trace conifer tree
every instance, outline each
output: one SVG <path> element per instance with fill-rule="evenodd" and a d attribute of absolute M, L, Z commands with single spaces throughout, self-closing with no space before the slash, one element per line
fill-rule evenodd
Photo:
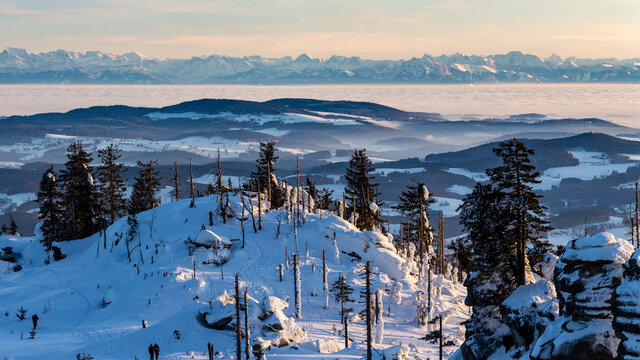
<path fill-rule="evenodd" d="M 501 205 L 502 214 L 507 220 L 505 240 L 516 255 L 515 269 L 518 285 L 526 285 L 527 250 L 530 246 L 529 255 L 535 264 L 541 260 L 543 255 L 550 250 L 551 246 L 549 242 L 542 238 L 542 234 L 552 229 L 544 218 L 544 212 L 546 208 L 539 203 L 540 196 L 533 191 L 532 185 L 540 183 L 540 173 L 536 171 L 529 158 L 534 155 L 534 150 L 526 148 L 525 144 L 514 138 L 500 143 L 498 147 L 493 149 L 494 154 L 502 159 L 503 165 L 486 171 L 491 181 L 500 192 L 504 194 Z"/>
<path fill-rule="evenodd" d="M 158 172 L 154 170 L 154 167 L 157 163 L 157 161 L 150 161 L 145 163 L 138 161 L 137 165 L 142 168 L 138 171 L 138 175 L 134 180 L 133 189 L 129 203 L 129 214 L 134 214 L 151 209 L 159 205 L 159 201 L 157 195 L 160 180 Z"/>
<path fill-rule="evenodd" d="M 311 181 L 307 176 L 306 180 L 307 188 L 307 192 L 311 201 L 312 198 L 315 202 L 315 206 L 317 207 L 318 191 L 316 187 L 316 183 Z M 311 202 L 310 200 L 309 203 Z"/>
<path fill-rule="evenodd" d="M 176 201 L 181 199 L 180 198 L 179 182 L 178 169 L 178 165 L 176 160 L 174 163 L 174 175 L 173 179 L 174 189 L 174 198 Z M 208 194 L 211 195 L 211 193 Z"/>
<path fill-rule="evenodd" d="M 8 227 L 3 223 L 2 227 L 0 229 L 1 233 L 4 234 L 8 234 Z"/>
<path fill-rule="evenodd" d="M 41 242 L 46 251 L 50 251 L 53 242 L 57 240 L 62 240 L 62 223 L 63 213 L 60 204 L 61 195 L 56 182 L 56 174 L 51 165 L 43 174 L 40 184 L 39 191 L 37 194 L 37 201 L 39 204 L 39 218 L 42 222 L 41 229 L 43 236 Z"/>
<path fill-rule="evenodd" d="M 360 149 L 354 151 L 346 171 L 346 178 L 347 184 L 345 188 L 346 197 L 352 206 L 346 209 L 346 216 L 348 218 L 356 213 L 355 220 L 355 225 L 361 230 L 372 230 L 375 225 L 379 222 L 378 216 L 378 212 L 372 210 L 371 205 L 379 195 L 376 189 L 377 184 L 372 182 L 375 177 L 369 174 L 374 170 L 372 163 L 366 154 L 365 149 Z"/>
<path fill-rule="evenodd" d="M 487 282 L 493 278 L 493 282 L 498 282 L 502 284 L 494 294 L 501 299 L 496 300 L 498 304 L 507 297 L 516 287 L 516 278 L 510 266 L 512 251 L 511 247 L 505 240 L 505 235 L 508 225 L 507 219 L 502 213 L 502 205 L 505 195 L 490 184 L 477 183 L 472 192 L 465 196 L 462 204 L 458 209 L 461 223 L 466 234 L 465 241 L 468 247 L 472 249 L 471 271 L 477 272 L 474 279 L 479 283 Z"/>
<path fill-rule="evenodd" d="M 125 200 L 126 185 L 123 176 L 126 169 L 123 169 L 123 164 L 117 162 L 121 155 L 119 150 L 115 145 L 111 144 L 106 148 L 97 152 L 101 162 L 98 168 L 98 176 L 101 201 L 101 207 L 108 216 L 108 224 L 112 224 L 118 218 L 122 216 L 126 213 L 126 198 Z"/>
<path fill-rule="evenodd" d="M 13 216 L 10 216 L 10 222 L 9 226 L 8 231 L 7 233 L 10 235 L 18 235 L 18 227 Z"/>
<path fill-rule="evenodd" d="M 139 236 L 138 231 L 139 225 L 136 214 L 132 212 L 127 218 L 127 223 L 129 227 L 125 239 L 126 251 L 127 249 L 128 262 L 131 262 L 131 250 L 132 252 L 131 244 L 135 238 L 135 237 Z"/>
<path fill-rule="evenodd" d="M 429 205 L 435 202 L 428 192 L 425 184 L 414 181 L 414 185 L 408 185 L 404 191 L 401 192 L 399 204 L 392 207 L 401 212 L 408 220 L 407 224 L 404 224 L 403 232 L 410 242 L 415 244 L 419 249 L 421 246 L 421 241 L 425 240 L 426 244 L 431 244 L 428 234 L 434 230 L 429 224 L 427 213 Z"/>
<path fill-rule="evenodd" d="M 324 210 L 330 210 L 331 208 L 331 204 L 335 201 L 332 197 L 334 193 L 334 190 L 326 189 L 321 189 L 318 193 L 318 200 L 317 207 Z"/>
<path fill-rule="evenodd" d="M 345 316 L 353 311 L 353 309 L 347 307 L 349 303 L 353 303 L 355 301 L 351 297 L 354 290 L 349 284 L 345 275 L 339 274 L 338 278 L 339 279 L 332 283 L 330 292 L 333 294 L 335 300 L 340 303 L 340 310 L 339 312 L 342 323 L 345 318 Z"/>
<path fill-rule="evenodd" d="M 266 192 L 272 208 L 278 208 L 284 204 L 284 190 L 280 188 L 278 184 L 275 180 L 274 174 L 276 170 L 275 163 L 280 158 L 274 154 L 279 149 L 277 149 L 275 141 L 264 143 L 260 142 L 259 149 L 259 155 L 256 161 L 256 169 L 252 174 L 253 184 L 260 184 L 259 188 L 254 189 L 259 192 Z"/>
<path fill-rule="evenodd" d="M 93 159 L 89 153 L 84 150 L 81 142 L 76 142 L 69 145 L 67 149 L 67 161 L 64 168 L 60 174 L 60 179 L 63 196 L 62 204 L 64 208 L 65 238 L 70 239 L 77 239 L 86 237 L 97 231 L 101 212 L 99 204 L 99 194 L 96 189 L 93 170 L 90 164 Z"/>

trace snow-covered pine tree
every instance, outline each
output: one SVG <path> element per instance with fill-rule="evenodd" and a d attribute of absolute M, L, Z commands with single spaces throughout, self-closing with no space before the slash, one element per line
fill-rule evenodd
<path fill-rule="evenodd" d="M 507 221 L 506 233 L 503 239 L 516 255 L 516 278 L 519 285 L 526 285 L 526 255 L 530 256 L 534 264 L 540 262 L 545 253 L 550 250 L 551 246 L 547 239 L 542 239 L 542 234 L 552 229 L 544 218 L 544 212 L 546 208 L 539 203 L 540 196 L 533 191 L 532 185 L 540 183 L 540 173 L 536 171 L 529 158 L 535 154 L 534 150 L 527 148 L 525 144 L 514 138 L 510 140 L 501 142 L 498 147 L 493 149 L 494 154 L 502 159 L 503 164 L 486 172 L 494 186 L 504 195 L 501 199 L 501 214 Z"/>
<path fill-rule="evenodd" d="M 159 205 L 159 199 L 157 198 L 157 194 L 160 183 L 160 179 L 158 171 L 154 171 L 154 167 L 157 163 L 157 161 L 150 161 L 145 163 L 138 161 L 137 165 L 142 168 L 138 171 L 138 175 L 134 180 L 133 190 L 129 202 L 129 214 L 136 214 L 143 211 L 149 210 Z"/>
<path fill-rule="evenodd" d="M 37 195 L 37 201 L 39 204 L 39 218 L 42 222 L 40 228 L 44 237 L 40 241 L 48 253 L 51 249 L 52 243 L 61 239 L 63 229 L 62 224 L 63 213 L 60 204 L 61 195 L 56 182 L 56 174 L 51 165 L 43 174 Z"/>
<path fill-rule="evenodd" d="M 274 154 L 278 150 L 274 141 L 263 143 L 262 141 L 259 146 L 259 153 L 258 158 L 256 161 L 256 170 L 251 175 L 252 180 L 259 181 L 260 187 L 259 189 L 252 189 L 259 192 L 266 191 L 271 208 L 280 208 L 284 203 L 284 191 L 279 186 L 274 175 L 276 169 L 275 165 L 279 157 Z"/>
<path fill-rule="evenodd" d="M 125 194 L 126 190 L 126 184 L 123 177 L 125 171 L 124 164 L 117 162 L 121 156 L 120 151 L 115 145 L 111 144 L 104 149 L 98 151 L 98 156 L 101 162 L 97 169 L 101 203 L 101 207 L 106 215 L 107 225 L 113 224 L 115 220 L 125 215 L 127 211 Z"/>
<path fill-rule="evenodd" d="M 346 216 L 349 217 L 355 212 L 358 216 L 354 219 L 356 227 L 361 230 L 371 230 L 379 221 L 377 212 L 371 209 L 371 204 L 379 195 L 376 190 L 377 183 L 373 183 L 374 177 L 370 174 L 374 169 L 371 161 L 366 154 L 366 149 L 356 149 L 351 158 L 345 175 L 347 183 L 345 190 L 346 197 L 352 203 L 352 207 L 346 209 Z M 380 202 L 377 206 L 382 206 Z"/>
<path fill-rule="evenodd" d="M 99 194 L 95 186 L 93 169 L 90 165 L 93 159 L 89 153 L 84 150 L 81 142 L 76 142 L 71 144 L 67 148 L 67 161 L 64 168 L 60 173 L 59 178 L 63 195 L 61 203 L 64 211 L 64 217 L 63 222 L 66 224 L 64 237 L 67 239 L 77 239 L 86 237 L 97 231 L 101 212 L 99 201 Z"/>

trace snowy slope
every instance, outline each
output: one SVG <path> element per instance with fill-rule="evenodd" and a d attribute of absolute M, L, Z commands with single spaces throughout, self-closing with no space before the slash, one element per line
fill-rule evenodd
<path fill-rule="evenodd" d="M 374 347 L 381 351 L 395 345 L 408 345 L 411 353 L 421 359 L 437 355 L 437 344 L 418 339 L 427 334 L 427 328 L 417 325 L 415 303 L 417 291 L 426 289 L 419 287 L 414 265 L 399 256 L 387 236 L 378 232 L 360 232 L 350 224 L 326 211 L 306 214 L 306 222 L 298 230 L 297 242 L 284 210 L 271 210 L 263 216 L 263 230 L 254 234 L 250 219 L 245 221 L 246 245 L 242 249 L 240 221 L 233 218 L 225 224 L 217 217 L 209 227 L 209 211 L 215 211 L 218 204 L 217 196 L 196 198 L 196 208 L 190 208 L 188 199 L 167 204 L 138 215 L 140 248 L 132 252 L 132 263 L 128 263 L 124 235 L 129 228 L 125 217 L 106 230 L 106 241 L 97 234 L 89 238 L 60 244 L 67 258 L 49 265 L 44 265 L 45 255 L 36 238 L 0 237 L 0 248 L 10 246 L 22 257 L 17 260 L 23 269 L 17 272 L 8 272 L 9 263 L 3 262 L 0 278 L 0 312 L 8 312 L 7 316 L 0 316 L 0 358 L 25 359 L 70 359 L 83 350 L 98 359 L 146 358 L 148 344 L 158 341 L 162 359 L 206 358 L 206 343 L 212 342 L 219 358 L 235 358 L 235 344 L 233 331 L 207 329 L 197 317 L 201 311 L 215 312 L 217 304 L 233 293 L 233 274 L 238 273 L 241 291 L 248 291 L 252 340 L 261 337 L 265 346 L 284 334 L 264 332 L 257 315 L 265 297 L 274 296 L 289 304 L 282 314 L 288 322 L 294 319 L 294 291 L 292 269 L 285 266 L 284 281 L 280 283 L 278 266 L 285 263 L 285 247 L 290 257 L 297 247 L 300 255 L 302 287 L 302 318 L 286 327 L 284 332 L 298 332 L 297 343 L 279 348 L 272 346 L 266 354 L 268 359 L 314 358 L 321 359 L 360 358 L 364 350 L 365 329 L 363 320 L 354 317 L 349 328 L 353 343 L 350 349 L 344 349 L 338 312 L 339 306 L 331 296 L 329 309 L 324 309 L 322 278 L 322 251 L 325 250 L 329 270 L 328 279 L 332 284 L 341 272 L 355 288 L 354 299 L 363 287 L 359 264 L 370 260 L 374 271 L 373 289 L 390 290 L 402 284 L 401 303 L 396 306 L 391 293 L 382 296 L 384 307 L 384 339 Z M 462 322 L 468 317 L 468 308 L 464 306 L 465 289 L 462 285 L 433 275 L 433 315 L 444 314 L 445 337 L 457 345 L 445 348 L 445 354 L 451 354 L 464 339 Z M 201 263 L 212 256 L 212 250 L 197 248 L 191 257 L 184 240 L 196 238 L 203 225 L 231 244 L 229 261 L 222 266 Z M 35 338 L 30 340 L 31 316 L 36 312 L 40 319 Z M 26 321 L 19 321 L 14 314 L 22 306 L 28 310 Z M 240 198 L 234 195 L 230 198 L 233 210 L 240 212 Z M 332 237 L 335 230 L 340 254 L 336 259 Z M 352 305 L 358 313 L 364 307 L 357 303 Z M 196 261 L 196 279 L 193 279 L 193 262 Z M 280 237 L 276 236 L 279 220 L 281 224 Z M 144 319 L 150 326 L 144 329 L 141 325 Z M 361 257 L 360 261 L 347 253 Z"/>

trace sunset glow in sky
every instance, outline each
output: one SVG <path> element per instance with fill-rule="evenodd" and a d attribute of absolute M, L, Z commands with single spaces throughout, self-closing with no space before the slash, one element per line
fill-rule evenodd
<path fill-rule="evenodd" d="M 487 0 L 367 0 L 228 0 L 135 0 L 0 0 L 0 47 L 20 47 L 36 52 L 63 49 L 79 51 L 98 50 L 115 53 L 138 51 L 148 56 L 180 58 L 210 54 L 237 56 L 256 55 L 275 57 L 305 53 L 313 57 L 328 57 L 334 54 L 379 59 L 394 59 L 456 53 L 486 55 L 517 50 L 545 57 L 557 52 L 560 56 L 629 58 L 640 57 L 640 0 L 513 0 L 509 1 Z"/>

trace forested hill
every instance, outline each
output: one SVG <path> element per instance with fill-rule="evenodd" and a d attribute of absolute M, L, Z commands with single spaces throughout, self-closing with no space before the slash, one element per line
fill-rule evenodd
<path fill-rule="evenodd" d="M 598 152 L 606 154 L 613 160 L 626 160 L 620 154 L 640 154 L 640 142 L 634 141 L 599 133 L 584 133 L 575 136 L 553 139 L 521 139 L 529 148 L 534 149 L 536 155 L 532 157 L 532 162 L 540 172 L 552 167 L 569 166 L 574 166 L 578 164 L 578 160 L 571 155 L 568 150 L 578 149 L 590 152 Z M 440 165 L 452 168 L 464 168 L 471 171 L 482 171 L 499 165 L 499 159 L 493 154 L 492 149 L 496 147 L 499 142 L 491 142 L 485 144 L 454 152 L 427 155 L 425 159 L 427 166 L 436 167 Z"/>

